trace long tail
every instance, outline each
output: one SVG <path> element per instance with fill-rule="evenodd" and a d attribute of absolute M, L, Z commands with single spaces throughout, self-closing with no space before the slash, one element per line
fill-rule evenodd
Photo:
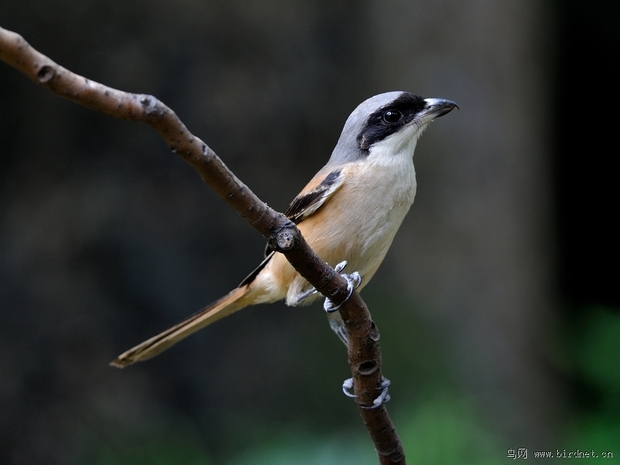
<path fill-rule="evenodd" d="M 236 288 L 226 295 L 202 310 L 183 321 L 155 336 L 130 349 L 117 357 L 109 364 L 120 369 L 139 361 L 143 361 L 151 358 L 166 350 L 183 339 L 206 326 L 239 310 L 250 304 L 243 298 L 248 292 L 250 286 L 246 284 Z"/>

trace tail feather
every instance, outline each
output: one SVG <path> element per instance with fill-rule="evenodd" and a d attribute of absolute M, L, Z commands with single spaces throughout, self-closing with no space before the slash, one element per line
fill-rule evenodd
<path fill-rule="evenodd" d="M 130 349 L 117 357 L 109 364 L 120 369 L 139 361 L 143 361 L 152 358 L 197 331 L 243 308 L 248 305 L 243 298 L 249 290 L 248 284 L 237 288 L 202 310 L 170 328 Z"/>

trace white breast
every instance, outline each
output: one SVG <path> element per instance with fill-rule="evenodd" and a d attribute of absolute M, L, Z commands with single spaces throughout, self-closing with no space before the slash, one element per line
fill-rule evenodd
<path fill-rule="evenodd" d="M 348 263 L 346 272 L 358 271 L 363 279 L 358 291 L 368 284 L 383 260 L 405 216 L 414 200 L 416 189 L 415 172 L 411 152 L 406 156 L 392 153 L 386 156 L 373 151 L 366 159 L 347 164 L 342 169 L 345 180 L 342 186 L 324 206 L 322 214 L 317 215 L 322 225 L 314 224 L 303 232 L 309 243 L 319 256 L 333 266 L 345 259 Z M 298 275 L 288 289 L 286 300 L 288 305 L 295 305 L 300 294 L 307 290 L 310 285 Z M 312 224 L 312 218 L 300 223 L 300 228 Z M 310 303 L 310 299 L 303 303 Z"/>
<path fill-rule="evenodd" d="M 347 226 L 346 231 L 355 231 L 358 257 L 351 257 L 351 265 L 357 267 L 362 275 L 367 274 L 366 284 L 385 256 L 395 235 L 414 200 L 416 191 L 415 171 L 411 153 L 381 153 L 377 150 L 372 152 L 366 160 L 360 161 L 354 169 L 356 175 L 343 187 L 348 188 L 351 197 L 357 199 L 349 215 L 354 227 Z"/>
<path fill-rule="evenodd" d="M 370 280 L 383 260 L 406 214 L 413 203 L 416 191 L 415 171 L 413 161 L 414 140 L 395 148 L 393 144 L 379 144 L 373 147 L 366 158 L 332 168 L 341 169 L 344 180 L 343 184 L 325 203 L 317 212 L 301 222 L 299 227 L 309 244 L 320 257 L 332 266 L 344 260 L 348 262 L 346 272 L 358 271 L 362 277 L 361 290 Z M 299 276 L 282 255 L 276 254 L 256 279 L 256 291 L 255 302 L 271 302 L 285 297 L 287 305 L 298 305 L 300 295 L 310 287 L 306 280 Z M 300 303 L 306 304 L 315 299 L 316 295 Z"/>

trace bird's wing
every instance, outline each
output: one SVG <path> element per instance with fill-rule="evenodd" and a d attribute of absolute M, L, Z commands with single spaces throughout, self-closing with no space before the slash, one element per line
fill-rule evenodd
<path fill-rule="evenodd" d="M 284 214 L 296 224 L 297 224 L 318 210 L 332 194 L 340 188 L 345 180 L 341 170 L 337 169 L 329 172 L 324 176 L 315 177 L 301 192 L 291 203 Z"/>
<path fill-rule="evenodd" d="M 335 191 L 343 184 L 344 180 L 341 170 L 328 171 L 324 176 L 319 174 L 313 178 L 291 203 L 284 214 L 292 221 L 297 224 L 318 210 Z M 275 252 L 267 245 L 265 249 L 265 259 L 241 282 L 239 286 L 247 285 L 254 280 L 256 276 L 266 265 L 271 259 Z"/>

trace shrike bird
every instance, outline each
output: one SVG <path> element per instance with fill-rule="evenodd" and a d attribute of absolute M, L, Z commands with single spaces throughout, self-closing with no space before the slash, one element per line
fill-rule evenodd
<path fill-rule="evenodd" d="M 454 102 L 445 99 L 425 98 L 406 92 L 397 91 L 376 95 L 361 103 L 349 116 L 330 159 L 292 202 L 285 213 L 297 226 L 310 246 L 320 258 L 332 266 L 346 262 L 349 269 L 357 272 L 362 281 L 357 283 L 359 291 L 370 281 L 387 253 L 395 235 L 414 200 L 416 189 L 416 181 L 413 156 L 418 139 L 430 122 L 458 107 Z M 307 305 L 318 297 L 308 282 L 295 271 L 284 255 L 271 251 L 260 265 L 233 290 L 198 313 L 127 351 L 111 362 L 112 366 L 123 367 L 155 356 L 196 331 L 249 305 L 274 302 L 284 298 L 288 306 Z M 342 339 L 346 340 L 346 334 L 338 311 L 330 314 L 330 324 Z"/>

